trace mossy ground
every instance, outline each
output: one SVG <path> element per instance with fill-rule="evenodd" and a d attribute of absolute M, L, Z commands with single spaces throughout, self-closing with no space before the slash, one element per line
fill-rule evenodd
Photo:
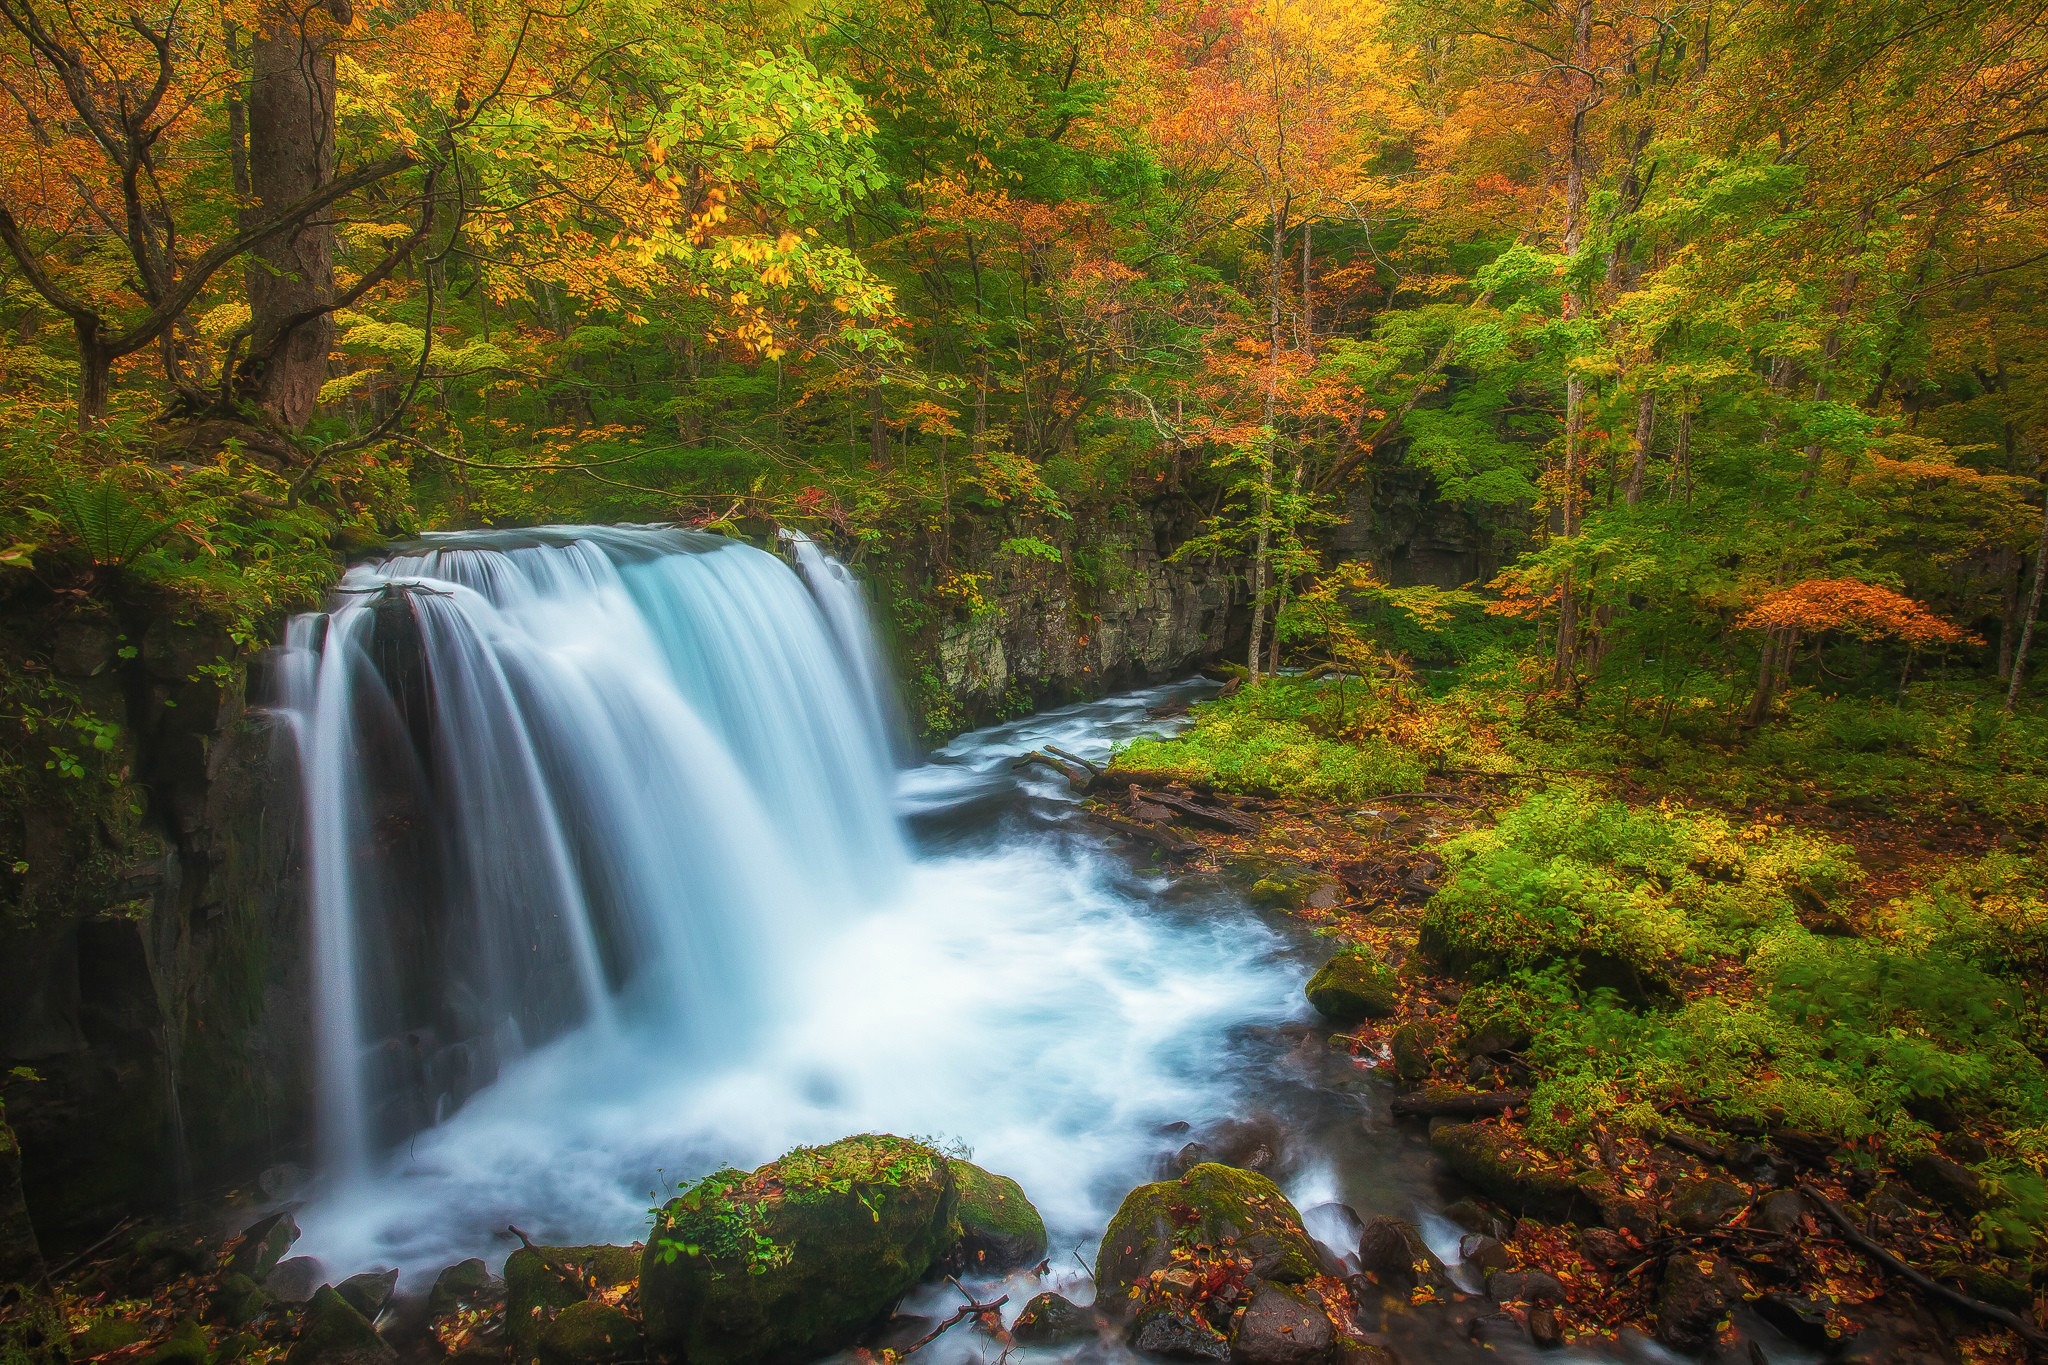
<path fill-rule="evenodd" d="M 1901 701 L 1794 697 L 1789 715 L 1746 737 L 1727 724 L 1728 704 L 1646 708 L 1608 694 L 1575 704 L 1488 663 L 1441 679 L 1433 691 L 1362 704 L 1353 683 L 1341 730 L 1333 683 L 1279 679 L 1201 711 L 1185 737 L 1130 747 L 1119 764 L 1202 776 L 1260 822 L 1251 836 L 1175 826 L 1204 845 L 1198 867 L 1266 860 L 1330 872 L 1343 886 L 1337 905 L 1289 907 L 1336 942 L 1364 945 L 1396 966 L 1403 990 L 1396 1014 L 1351 1030 L 1348 1044 L 1363 1067 L 1399 1070 L 1402 1083 L 1524 1088 L 1532 1099 L 1511 1121 L 1487 1120 L 1502 1161 L 1559 1184 L 1590 1175 L 1612 1199 L 1653 1209 L 1686 1183 L 1729 1173 L 1668 1143 L 1714 1152 L 1785 1141 L 1818 1158 L 1804 1175 L 1873 1219 L 1897 1250 L 1958 1284 L 2043 1282 L 2048 1218 L 2048 857 L 2040 857 L 2048 763 L 2039 717 L 1998 718 L 1985 692 L 1941 683 L 1914 685 Z M 1403 745 L 1430 795 L 1352 803 L 1316 775 L 1355 760 L 1338 755 L 1262 768 L 1243 736 L 1259 716 L 1320 717 L 1317 746 L 1351 746 L 1377 765 L 1380 742 Z M 1581 1329 L 1647 1321 L 1651 1303 L 1529 1223 L 1527 1263 L 1585 1267 Z M 1988 1193 L 1984 1210 L 1959 1215 L 1918 1196 L 1902 1173 L 1916 1155 L 1938 1149 L 1968 1166 Z M 1816 1251 L 1803 1281 L 1875 1300 L 1891 1288 L 1854 1251 L 1832 1242 Z M 1972 1358 L 2002 1359 L 2011 1339 L 1970 1330 Z M 1466 1041 L 1479 1033 L 1522 1036 L 1473 1060 Z"/>

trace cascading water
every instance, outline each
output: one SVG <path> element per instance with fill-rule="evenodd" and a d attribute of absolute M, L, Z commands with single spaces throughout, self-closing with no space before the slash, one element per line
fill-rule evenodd
<path fill-rule="evenodd" d="M 775 556 L 717 537 L 655 527 L 434 536 L 347 575 L 333 611 L 294 623 L 281 676 L 308 781 L 323 1163 L 331 1172 L 363 1173 L 381 1149 L 436 1120 L 495 1077 L 505 1060 L 574 1026 L 655 1028 L 670 1055 L 702 1059 L 732 1051 L 761 1017 L 767 949 L 885 894 L 904 872 L 905 848 L 889 809 L 890 773 L 872 643 L 856 648 L 846 604 L 831 602 L 832 617 Z M 835 567 L 810 547 L 820 578 Z"/>

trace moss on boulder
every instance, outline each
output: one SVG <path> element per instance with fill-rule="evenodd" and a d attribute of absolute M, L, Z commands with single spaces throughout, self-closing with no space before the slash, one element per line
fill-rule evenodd
<path fill-rule="evenodd" d="M 964 1160 L 948 1158 L 958 1196 L 955 1216 L 961 1233 L 952 1258 L 965 1268 L 976 1270 L 1007 1270 L 1036 1264 L 1046 1256 L 1048 1237 L 1043 1220 L 1016 1180 L 987 1171 Z"/>
<path fill-rule="evenodd" d="M 376 1332 L 373 1326 L 332 1288 L 323 1285 L 308 1303 L 299 1337 L 286 1357 L 286 1365 L 395 1365 L 397 1355 Z"/>
<path fill-rule="evenodd" d="M 1353 1024 L 1368 1018 L 1384 1017 L 1394 1012 L 1398 1003 L 1398 981 L 1394 970 L 1368 948 L 1352 947 L 1339 952 L 1318 970 L 1304 990 L 1311 1005 L 1328 1020 L 1341 1024 Z"/>
<path fill-rule="evenodd" d="M 618 1362 L 646 1359 L 646 1349 L 640 1324 L 621 1307 L 600 1301 L 588 1300 L 566 1306 L 540 1329 L 536 1352 L 541 1365 L 614 1365 Z"/>
<path fill-rule="evenodd" d="M 695 1365 L 796 1365 L 845 1347 L 923 1276 L 957 1238 L 955 1172 L 944 1157 L 920 1144 L 889 1135 L 862 1135 L 816 1148 L 799 1148 L 751 1173 L 725 1170 L 693 1185 L 658 1211 L 643 1263 L 639 1302 L 650 1343 L 659 1351 L 680 1355 Z"/>
<path fill-rule="evenodd" d="M 1554 1222 L 1576 1221 L 1590 1223 L 1599 1221 L 1599 1181 L 1589 1174 L 1571 1175 L 1534 1164 L 1527 1153 L 1501 1128 L 1475 1123 L 1443 1125 L 1431 1133 L 1431 1148 L 1458 1177 L 1484 1195 L 1512 1211 Z"/>
<path fill-rule="evenodd" d="M 506 1324 L 516 1363 L 536 1360 L 543 1331 L 558 1313 L 589 1298 L 592 1291 L 618 1290 L 635 1284 L 641 1272 L 640 1248 L 599 1245 L 563 1247 L 534 1245 L 520 1248 L 509 1257 L 505 1266 Z"/>
<path fill-rule="evenodd" d="M 1297 1211 L 1273 1182 L 1255 1173 L 1214 1163 L 1197 1164 L 1177 1180 L 1142 1185 L 1128 1194 L 1105 1232 L 1095 1272 L 1099 1311 L 1127 1317 L 1142 1286 L 1154 1273 L 1168 1268 L 1175 1251 L 1207 1247 L 1245 1256 L 1259 1278 L 1285 1283 L 1302 1283 L 1321 1273 L 1318 1258 Z"/>

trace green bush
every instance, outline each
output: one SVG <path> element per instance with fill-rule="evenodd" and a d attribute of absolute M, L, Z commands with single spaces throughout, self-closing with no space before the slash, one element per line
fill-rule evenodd
<path fill-rule="evenodd" d="M 1227 792 L 1280 794 L 1318 801 L 1358 802 L 1379 794 L 1419 790 L 1428 766 L 1414 750 L 1358 729 L 1373 712 L 1373 698 L 1362 684 L 1350 683 L 1348 697 L 1340 697 L 1335 684 L 1276 678 L 1196 709 L 1195 725 L 1177 738 L 1137 738 L 1119 749 L 1113 764 L 1120 771 L 1156 774 Z"/>

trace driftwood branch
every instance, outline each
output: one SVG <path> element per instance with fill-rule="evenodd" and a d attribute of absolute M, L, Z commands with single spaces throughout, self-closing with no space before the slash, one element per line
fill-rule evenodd
<path fill-rule="evenodd" d="M 906 1347 L 901 1354 L 906 1357 L 932 1342 L 951 1327 L 964 1320 L 1000 1309 L 1008 1300 L 1008 1295 L 1003 1295 L 988 1303 L 969 1302 L 918 1340 Z"/>
<path fill-rule="evenodd" d="M 1849 1244 L 1885 1269 L 1914 1285 L 1923 1292 L 1980 1318 L 2010 1329 L 2036 1349 L 2048 1349 L 2048 1334 L 2016 1314 L 1971 1297 L 1942 1283 L 1906 1262 L 1862 1232 L 1842 1210 L 1811 1184 L 1800 1184 L 1797 1190 L 1834 1223 Z"/>

